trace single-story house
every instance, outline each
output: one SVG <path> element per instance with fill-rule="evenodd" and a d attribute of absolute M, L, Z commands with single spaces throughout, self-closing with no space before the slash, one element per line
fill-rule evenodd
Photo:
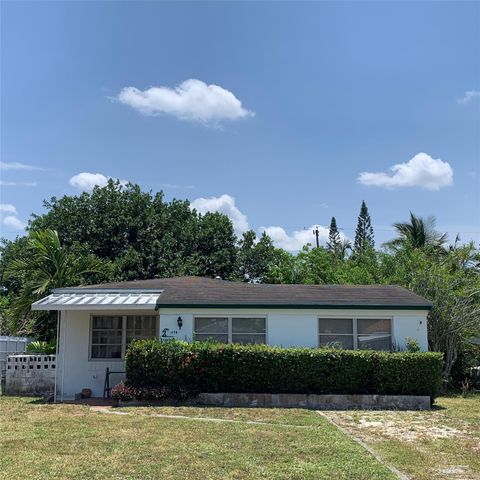
<path fill-rule="evenodd" d="M 320 347 L 336 344 L 348 349 L 369 349 L 388 350 L 404 347 L 407 336 L 417 340 L 422 350 L 427 350 L 427 315 L 432 305 L 429 301 L 401 287 L 382 285 L 297 285 L 253 284 L 198 277 L 175 277 L 57 289 L 50 295 L 34 303 L 32 310 L 55 310 L 59 312 L 58 351 L 56 374 L 56 391 L 58 400 L 69 399 L 84 388 L 91 388 L 95 397 L 103 394 L 106 368 L 123 373 L 125 352 L 132 339 L 137 338 L 181 339 L 186 341 L 212 339 L 222 342 L 245 343 L 258 343 L 280 346 Z M 119 381 L 123 375 L 118 375 L 113 382 Z"/>

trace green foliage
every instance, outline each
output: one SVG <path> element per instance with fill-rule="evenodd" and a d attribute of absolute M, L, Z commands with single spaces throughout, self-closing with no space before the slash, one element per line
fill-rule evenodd
<path fill-rule="evenodd" d="M 338 255 L 340 249 L 341 241 L 340 235 L 338 229 L 335 217 L 332 217 L 329 229 L 329 237 L 326 245 L 328 250 L 337 255 Z"/>
<path fill-rule="evenodd" d="M 172 399 L 182 401 L 198 394 L 199 392 L 193 388 L 182 386 L 178 387 L 171 385 L 166 385 L 159 387 L 135 387 L 127 385 L 123 382 L 121 382 L 112 388 L 111 395 L 114 400 L 128 401 L 137 400 L 153 400 L 155 401 L 168 400 L 169 403 Z"/>
<path fill-rule="evenodd" d="M 138 185 L 129 184 L 125 187 L 112 180 L 104 188 L 96 187 L 92 193 L 83 193 L 78 196 L 65 196 L 59 199 L 54 197 L 43 204 L 48 213 L 34 216 L 29 228 L 33 230 L 53 229 L 58 231 L 67 249 L 87 253 L 112 262 L 111 280 L 134 280 L 185 275 L 220 276 L 227 279 L 234 274 L 236 261 L 236 240 L 231 222 L 226 216 L 218 213 L 208 213 L 203 216 L 191 209 L 188 200 L 165 201 L 163 193 L 143 192 Z"/>
<path fill-rule="evenodd" d="M 355 233 L 354 248 L 354 254 L 358 256 L 366 253 L 374 249 L 374 236 L 373 229 L 369 212 L 365 202 L 362 201 L 360 212 L 358 218 L 357 225 Z"/>
<path fill-rule="evenodd" d="M 451 383 L 453 387 L 460 388 L 463 381 L 466 379 L 470 382 L 472 386 L 478 390 L 480 390 L 480 374 L 474 374 L 472 369 L 475 368 L 480 367 L 480 345 L 474 344 L 467 341 L 459 352 L 456 360 L 452 367 L 451 376 Z"/>
<path fill-rule="evenodd" d="M 405 247 L 403 248 L 418 249 L 428 247 L 436 249 L 442 248 L 447 239 L 447 234 L 442 234 L 435 230 L 435 225 L 436 221 L 434 217 L 429 217 L 426 219 L 421 218 L 410 212 L 410 221 L 394 223 L 394 227 L 398 233 L 398 237 L 385 244 L 391 248 Z"/>
<path fill-rule="evenodd" d="M 52 312 L 31 312 L 30 307 L 33 302 L 50 293 L 52 289 L 81 284 L 88 280 L 89 275 L 101 273 L 109 268 L 107 263 L 91 255 L 81 255 L 70 253 L 60 242 L 57 232 L 52 230 L 31 231 L 25 245 L 25 251 L 17 257 L 10 259 L 3 272 L 3 278 L 16 292 L 9 297 L 9 302 L 5 314 L 10 320 L 10 327 L 18 333 L 33 335 L 43 338 L 53 338 L 56 319 Z"/>
<path fill-rule="evenodd" d="M 52 340 L 48 342 L 44 341 L 39 341 L 37 340 L 27 344 L 26 351 L 28 353 L 43 354 L 48 355 L 56 353 L 56 341 Z"/>
<path fill-rule="evenodd" d="M 420 346 L 418 340 L 415 339 L 410 337 L 407 337 L 406 340 L 406 350 L 411 353 L 420 352 Z"/>
<path fill-rule="evenodd" d="M 132 387 L 189 386 L 203 392 L 300 393 L 333 394 L 403 394 L 436 396 L 441 386 L 442 354 L 427 352 L 423 353 L 356 351 L 329 349 L 285 348 L 256 345 L 221 344 L 206 342 L 191 343 L 172 341 L 162 343 L 157 340 L 133 341 L 126 354 L 127 384 Z"/>
<path fill-rule="evenodd" d="M 237 262 L 238 274 L 239 278 L 243 281 L 256 281 L 261 282 L 265 280 L 268 270 L 276 255 L 277 250 L 274 246 L 271 240 L 264 231 L 258 241 L 255 233 L 252 229 L 244 233 L 238 244 Z"/>

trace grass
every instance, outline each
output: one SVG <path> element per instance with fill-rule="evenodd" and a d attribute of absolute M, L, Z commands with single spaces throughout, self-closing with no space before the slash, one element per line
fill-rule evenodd
<path fill-rule="evenodd" d="M 394 479 L 394 475 L 356 443 L 314 411 L 297 409 L 263 409 L 180 407 L 131 407 L 115 409 L 118 414 L 106 415 L 80 405 L 48 405 L 28 398 L 0 397 L 0 479 L 38 479 L 43 478 L 74 479 L 240 479 Z M 323 412 L 340 426 L 372 447 L 383 459 L 415 480 L 460 479 L 467 480 L 480 479 L 480 395 L 466 397 L 441 397 L 433 411 L 359 411 Z M 197 421 L 200 418 L 234 420 L 230 422 Z M 167 418 L 160 415 L 171 415 L 195 418 Z"/>
<path fill-rule="evenodd" d="M 269 409 L 233 409 L 182 407 L 167 407 L 143 409 L 120 409 L 128 415 L 108 415 L 96 412 L 86 406 L 42 404 L 26 398 L 0 397 L 0 478 L 25 480 L 46 478 L 65 479 L 197 479 L 366 479 L 394 479 L 393 474 L 356 443 L 314 411 Z M 158 413 L 263 422 L 268 424 L 209 422 L 187 419 L 154 417 Z"/>
<path fill-rule="evenodd" d="M 348 412 L 328 412 L 329 417 L 349 432 L 367 443 L 390 464 L 396 467 L 413 479 L 420 480 L 453 479 L 480 479 L 480 394 L 464 397 L 443 397 L 437 400 L 436 408 L 430 411 L 418 412 L 368 412 L 364 411 Z"/>

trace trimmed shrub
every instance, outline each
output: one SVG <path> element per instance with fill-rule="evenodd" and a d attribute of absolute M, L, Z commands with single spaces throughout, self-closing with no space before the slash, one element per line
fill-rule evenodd
<path fill-rule="evenodd" d="M 162 343 L 157 340 L 141 340 L 132 342 L 126 354 L 127 385 L 136 388 L 155 388 L 167 386 L 183 387 L 200 392 L 348 394 L 428 395 L 433 399 L 441 389 L 442 354 L 430 352 L 393 352 L 359 351 L 332 349 L 286 348 L 258 345 L 221 344 L 208 342 L 192 342 L 170 341 Z"/>
<path fill-rule="evenodd" d="M 121 382 L 112 388 L 111 395 L 114 400 L 128 401 L 135 400 L 161 400 L 166 399 L 185 400 L 199 393 L 195 389 L 186 387 L 167 386 L 167 385 L 160 387 L 135 387 L 127 385 L 123 382 Z"/>

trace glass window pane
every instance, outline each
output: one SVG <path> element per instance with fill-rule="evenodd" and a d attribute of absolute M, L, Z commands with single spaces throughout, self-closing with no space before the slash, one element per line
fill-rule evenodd
<path fill-rule="evenodd" d="M 319 321 L 319 332 L 322 334 L 328 334 L 332 333 L 341 334 L 353 334 L 353 319 L 332 319 L 320 318 Z"/>
<path fill-rule="evenodd" d="M 147 339 L 156 338 L 156 316 L 128 316 L 127 320 L 126 341 L 127 345 L 134 339 Z"/>
<path fill-rule="evenodd" d="M 211 341 L 221 343 L 228 343 L 228 335 L 226 334 L 195 334 L 194 336 L 194 340 L 197 341 Z"/>
<path fill-rule="evenodd" d="M 353 349 L 353 335 L 320 335 L 320 343 L 319 341 L 321 347 L 327 347 L 347 349 Z"/>
<path fill-rule="evenodd" d="M 114 330 L 115 331 L 109 330 L 94 330 L 92 333 L 92 344 L 122 344 L 122 332 Z"/>
<path fill-rule="evenodd" d="M 228 318 L 195 318 L 195 332 L 203 334 L 206 333 L 211 333 L 215 334 L 228 333 Z"/>
<path fill-rule="evenodd" d="M 232 334 L 232 343 L 249 344 L 265 344 L 266 342 L 266 336 L 262 334 L 263 335 L 253 334 Z"/>
<path fill-rule="evenodd" d="M 122 329 L 122 316 L 93 316 L 92 319 L 92 329 Z"/>
<path fill-rule="evenodd" d="M 265 333 L 266 329 L 266 318 L 232 318 L 232 333 Z"/>
<path fill-rule="evenodd" d="M 92 348 L 91 357 L 97 359 L 106 358 L 121 358 L 121 345 L 93 345 Z"/>
<path fill-rule="evenodd" d="M 365 350 L 376 350 L 391 351 L 391 336 L 382 334 L 373 334 L 369 335 L 358 335 L 358 349 Z"/>
<path fill-rule="evenodd" d="M 114 346 L 107 346 L 107 358 L 121 358 L 121 349 L 122 351 L 121 345 L 116 345 Z"/>
<path fill-rule="evenodd" d="M 391 334 L 391 319 L 358 319 L 357 324 L 358 334 L 369 334 L 378 333 Z"/>

